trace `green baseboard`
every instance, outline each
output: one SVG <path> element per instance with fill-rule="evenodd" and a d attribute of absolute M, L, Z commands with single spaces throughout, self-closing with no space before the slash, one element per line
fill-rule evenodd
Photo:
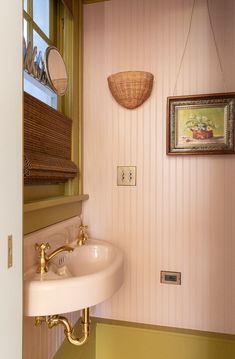
<path fill-rule="evenodd" d="M 169 328 L 150 325 L 146 325 L 109 320 L 97 318 L 92 318 L 92 330 L 89 342 L 82 347 L 75 347 L 65 341 L 58 352 L 53 359 L 149 359 L 235 359 L 235 336 L 191 330 Z"/>

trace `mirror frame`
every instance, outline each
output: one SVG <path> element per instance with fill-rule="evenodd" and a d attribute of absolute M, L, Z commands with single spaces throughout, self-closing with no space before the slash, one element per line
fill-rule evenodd
<path fill-rule="evenodd" d="M 49 84 L 53 91 L 59 96 L 64 96 L 68 87 L 68 74 L 66 66 L 63 58 L 61 54 L 58 49 L 54 46 L 48 46 L 45 52 L 44 58 L 44 62 L 45 70 L 48 81 Z M 64 65 L 67 77 L 67 84 L 64 92 L 62 94 L 60 91 L 60 94 L 53 84 L 50 74 L 48 63 L 49 55 L 51 50 L 56 50 L 60 56 L 62 61 Z"/>

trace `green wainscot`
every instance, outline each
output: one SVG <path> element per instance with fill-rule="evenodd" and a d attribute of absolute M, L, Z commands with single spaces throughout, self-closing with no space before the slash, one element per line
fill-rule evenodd
<path fill-rule="evenodd" d="M 96 318 L 92 318 L 92 324 L 93 328 L 90 340 L 84 347 L 78 348 L 74 347 L 70 344 L 64 343 L 54 358 L 55 359 L 235 359 L 235 336 L 197 331 L 147 325 L 107 320 Z"/>

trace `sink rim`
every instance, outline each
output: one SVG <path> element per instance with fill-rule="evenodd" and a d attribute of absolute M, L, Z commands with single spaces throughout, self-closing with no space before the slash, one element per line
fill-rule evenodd
<path fill-rule="evenodd" d="M 85 246 L 105 246 L 111 249 L 114 253 L 113 260 L 107 264 L 107 267 L 91 273 L 73 276 L 64 278 L 54 272 L 56 267 L 52 262 L 47 273 L 41 275 L 36 273 L 36 266 L 29 268 L 24 275 L 24 315 L 29 316 L 46 315 L 57 314 L 75 311 L 88 307 L 93 306 L 105 300 L 112 295 L 119 289 L 123 282 L 123 254 L 119 248 L 106 241 L 94 239 L 89 239 Z M 59 276 L 54 279 L 48 279 L 47 277 L 53 274 Z M 79 254 L 83 247 L 79 247 L 74 249 Z M 57 298 L 61 298 L 60 304 Z M 70 254 L 73 255 L 75 251 Z"/>

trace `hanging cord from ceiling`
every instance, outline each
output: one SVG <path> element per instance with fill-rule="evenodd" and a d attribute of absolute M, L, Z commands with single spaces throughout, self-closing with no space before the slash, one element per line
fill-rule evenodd
<path fill-rule="evenodd" d="M 193 17 L 197 1 L 198 0 L 193 0 L 192 8 L 190 16 L 189 27 L 184 47 L 180 62 L 177 73 L 173 92 L 173 96 L 175 96 L 178 81 L 185 55 L 188 45 L 191 32 L 192 26 Z M 228 92 L 228 87 L 226 83 L 225 76 L 223 69 L 223 67 L 221 58 L 218 45 L 216 39 L 215 33 L 213 25 L 211 13 L 209 4 L 209 0 L 206 0 L 208 16 L 211 30 L 215 47 L 218 60 L 221 73 L 223 82 L 224 83 L 225 91 Z"/>
<path fill-rule="evenodd" d="M 212 19 L 209 3 L 209 0 L 207 0 L 207 5 L 208 15 L 210 23 L 210 25 L 214 41 L 215 46 L 218 59 L 221 73 L 225 88 L 225 91 L 228 92 L 228 87 L 226 83 L 225 75 L 223 70 L 222 61 L 219 50 L 218 43 L 217 43 L 214 29 Z"/>

